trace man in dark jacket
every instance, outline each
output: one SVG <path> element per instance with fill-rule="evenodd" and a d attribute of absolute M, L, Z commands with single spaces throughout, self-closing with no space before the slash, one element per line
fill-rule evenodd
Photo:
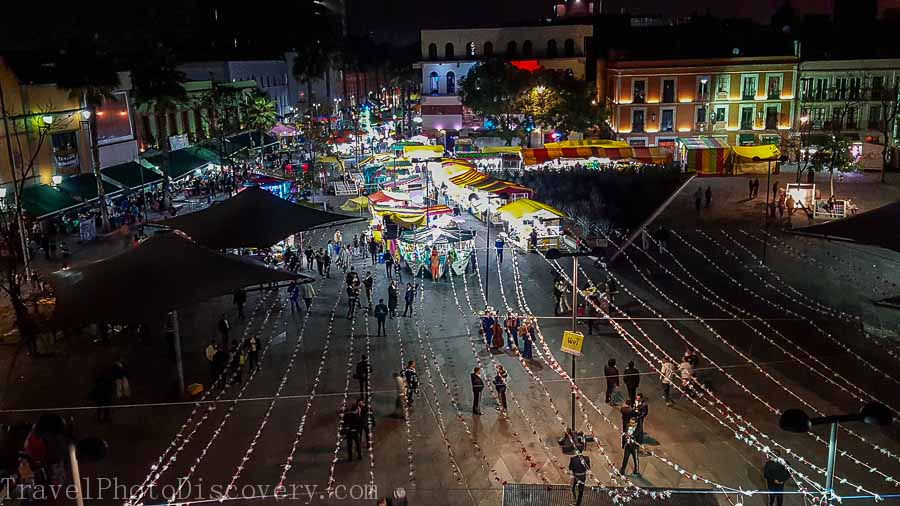
<path fill-rule="evenodd" d="M 765 464 L 764 469 L 764 477 L 767 483 L 767 487 L 770 493 L 768 497 L 768 506 L 783 506 L 783 493 L 786 482 L 790 480 L 790 473 L 780 461 L 781 454 L 777 448 L 772 451 L 773 455 Z"/>
<path fill-rule="evenodd" d="M 418 388 L 418 378 L 415 363 L 415 361 L 409 361 L 406 369 L 404 369 L 403 373 L 406 380 L 407 388 L 407 402 L 410 407 L 413 405 L 414 398 Z"/>
<path fill-rule="evenodd" d="M 482 394 L 485 384 L 480 374 L 481 370 L 480 367 L 475 367 L 470 376 L 471 380 L 473 395 L 473 413 L 476 415 L 481 415 L 480 404 Z"/>
<path fill-rule="evenodd" d="M 246 293 L 244 289 L 240 289 L 233 293 L 233 299 L 236 306 L 237 306 L 239 318 L 243 321 L 245 319 L 244 308 L 247 298 Z"/>
<path fill-rule="evenodd" d="M 374 283 L 374 279 L 371 272 L 367 271 L 364 280 L 363 278 L 363 283 L 365 290 L 368 305 L 371 310 L 372 291 Z"/>
<path fill-rule="evenodd" d="M 580 506 L 584 492 L 585 484 L 587 477 L 587 471 L 591 468 L 590 458 L 586 455 L 582 454 L 578 454 L 570 457 L 569 469 L 573 476 L 572 489 L 573 497 L 576 506 Z"/>
<path fill-rule="evenodd" d="M 360 388 L 360 392 L 364 400 L 368 402 L 369 394 L 369 376 L 371 371 L 369 361 L 368 363 L 367 355 L 363 354 L 356 366 L 355 377 L 359 382 Z"/>
<path fill-rule="evenodd" d="M 405 293 L 405 304 L 404 311 L 402 316 L 407 317 L 409 312 L 409 316 L 413 316 L 414 312 L 413 308 L 413 304 L 415 297 L 416 291 L 416 287 L 412 283 L 408 283 Z"/>
<path fill-rule="evenodd" d="M 386 336 L 385 326 L 385 322 L 388 315 L 388 307 L 384 303 L 384 299 L 379 299 L 378 303 L 374 309 L 374 315 L 376 318 L 378 323 L 377 328 L 377 336 Z"/>
<path fill-rule="evenodd" d="M 637 443 L 643 444 L 644 434 L 644 422 L 649 412 L 649 407 L 647 401 L 642 393 L 638 393 L 634 405 L 634 416 L 638 423 L 636 434 Z"/>
<path fill-rule="evenodd" d="M 629 401 L 634 401 L 636 397 L 636 393 L 640 382 L 640 373 L 636 368 L 633 361 L 629 361 L 626 368 L 623 372 L 623 380 L 627 388 Z"/>
<path fill-rule="evenodd" d="M 368 248 L 371 258 L 372 265 L 376 265 L 377 261 L 378 246 L 376 242 L 373 237 L 368 244 Z"/>
<path fill-rule="evenodd" d="M 394 261 L 393 257 L 389 251 L 384 254 L 384 262 L 386 271 L 387 279 L 392 280 Z"/>
<path fill-rule="evenodd" d="M 348 461 L 353 461 L 353 446 L 356 445 L 358 459 L 361 460 L 361 435 L 363 422 L 360 415 L 355 407 L 345 413 L 343 419 L 343 430 L 344 436 L 347 441 Z"/>
<path fill-rule="evenodd" d="M 609 359 L 608 363 L 604 368 L 604 375 L 606 378 L 606 387 L 605 402 L 608 404 L 613 405 L 611 397 L 615 388 L 619 386 L 619 372 L 616 366 L 616 359 Z"/>

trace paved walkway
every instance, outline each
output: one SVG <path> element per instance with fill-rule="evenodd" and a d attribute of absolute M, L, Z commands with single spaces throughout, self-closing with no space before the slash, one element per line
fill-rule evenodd
<path fill-rule="evenodd" d="M 379 496 L 404 486 L 412 504 L 500 505 L 503 483 L 566 483 L 568 459 L 555 443 L 569 419 L 569 387 L 544 359 L 523 365 L 513 353 L 488 354 L 481 343 L 475 313 L 486 305 L 475 274 L 450 282 L 423 281 L 423 297 L 415 317 L 388 320 L 388 337 L 374 337 L 374 319 L 346 319 L 342 275 L 335 267 L 330 280 L 323 280 L 308 322 L 273 303 L 285 299 L 252 292 L 247 307 L 260 307 L 245 325 L 268 345 L 258 374 L 208 398 L 222 401 L 215 404 L 125 407 L 115 410 L 112 424 L 97 424 L 91 409 L 70 409 L 81 435 L 99 435 L 110 441 L 110 455 L 104 462 L 83 464 L 83 476 L 117 478 L 120 484 L 141 484 L 165 449 L 157 485 L 142 498 L 145 504 L 161 504 L 177 490 L 179 478 L 188 478 L 180 491 L 195 500 L 214 496 L 232 482 L 238 486 L 231 494 L 262 504 L 283 475 L 291 493 L 313 504 L 372 504 L 366 500 L 340 499 L 361 494 L 374 482 Z M 807 321 L 756 300 L 750 291 L 808 318 L 840 340 L 848 326 L 785 298 L 762 281 L 781 287 L 767 272 L 740 265 L 753 262 L 748 253 L 735 251 L 740 262 L 691 227 L 676 232 L 709 257 L 672 238 L 673 256 L 654 254 L 660 265 L 635 255 L 636 268 L 623 261 L 612 268 L 624 288 L 617 302 L 628 315 L 641 318 L 701 316 L 705 321 L 687 320 L 621 322 L 627 340 L 608 328 L 586 340 L 584 357 L 577 361 L 578 383 L 586 396 L 577 412 L 579 429 L 592 426 L 600 442 L 589 449 L 597 479 L 612 485 L 604 453 L 617 468 L 621 461 L 618 409 L 603 404 L 602 367 L 610 357 L 618 358 L 620 371 L 632 359 L 643 373 L 640 389 L 649 396 L 648 447 L 688 471 L 683 474 L 659 458 L 642 456 L 638 486 L 708 488 L 692 475 L 747 490 L 764 487 L 761 471 L 765 458 L 719 423 L 735 426 L 722 405 L 678 399 L 670 409 L 662 402 L 657 376 L 636 349 L 681 356 L 687 338 L 703 352 L 701 378 L 720 399 L 770 437 L 825 467 L 825 448 L 808 436 L 786 434 L 777 428 L 777 415 L 708 363 L 711 359 L 776 409 L 799 406 L 800 399 L 825 412 L 854 410 L 859 402 L 822 378 L 841 375 L 893 406 L 900 406 L 900 387 L 859 363 Z M 135 404 L 165 402 L 175 374 L 160 338 L 141 345 L 130 336 L 118 335 L 109 349 L 81 343 L 67 354 L 38 360 L 21 369 L 21 379 L 7 389 L 4 406 L 20 408 L 84 405 L 96 371 L 121 355 L 130 365 Z M 568 356 L 558 351 L 568 318 L 552 319 L 551 268 L 540 256 L 508 254 L 500 270 L 480 259 L 481 274 L 489 277 L 487 299 L 493 307 L 528 308 L 541 318 L 542 334 L 554 359 L 568 368 Z M 366 350 L 371 358 L 376 416 L 373 452 L 349 463 L 338 431 L 340 407 L 359 395 L 351 368 Z M 221 311 L 232 311 L 228 297 L 206 303 L 182 314 L 187 381 L 209 382 L 203 351 Z M 482 417 L 472 416 L 468 374 L 476 364 L 501 363 L 510 372 L 510 418 L 502 417 L 486 389 Z M 395 417 L 392 373 L 413 357 L 419 365 L 420 393 L 407 423 Z M 900 469 L 898 461 L 843 433 L 840 446 L 890 476 Z M 872 491 L 894 492 L 879 475 L 842 457 L 838 464 L 839 475 Z M 846 344 L 863 359 L 891 374 L 896 362 L 865 339 L 847 339 Z M 852 428 L 871 442 L 897 452 L 898 432 L 860 426 Z M 737 321 L 685 285 L 715 301 L 717 296 L 767 321 Z M 385 269 L 359 257 L 354 262 L 361 275 L 370 267 L 377 276 L 376 297 L 386 297 Z M 771 343 L 794 351 L 793 341 L 833 370 L 804 365 L 814 360 L 797 350 L 793 359 Z M 35 416 L 30 413 L 5 413 L 2 421 L 25 421 Z M 596 281 L 605 281 L 607 274 L 587 264 L 584 271 Z M 723 245 L 727 240 L 715 224 L 703 228 Z M 738 355 L 724 340 L 762 366 L 768 377 Z M 790 456 L 789 462 L 821 482 L 823 478 Z M 125 500 L 107 495 L 93 504 L 122 504 Z M 852 295 L 826 291 L 822 299 L 851 299 Z M 749 248 L 756 241 L 726 230 Z M 328 230 L 310 240 L 323 245 Z M 674 258 L 702 283 L 691 281 Z M 786 503 L 799 506 L 800 497 L 790 496 Z M 191 422 L 180 430 L 187 416 L 196 410 Z M 846 485 L 838 485 L 839 494 L 852 492 Z M 585 403 L 589 399 L 599 407 L 600 414 Z M 724 272 L 747 286 L 732 284 Z M 484 227 L 469 220 L 483 237 Z M 345 239 L 359 227 L 344 229 Z M 681 284 L 666 269 L 687 281 Z"/>

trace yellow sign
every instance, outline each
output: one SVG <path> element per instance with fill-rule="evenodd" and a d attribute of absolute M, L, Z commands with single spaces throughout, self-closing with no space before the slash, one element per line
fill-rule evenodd
<path fill-rule="evenodd" d="M 584 341 L 584 336 L 582 332 L 564 331 L 561 347 L 561 351 L 567 353 L 578 356 L 582 355 L 582 349 Z"/>

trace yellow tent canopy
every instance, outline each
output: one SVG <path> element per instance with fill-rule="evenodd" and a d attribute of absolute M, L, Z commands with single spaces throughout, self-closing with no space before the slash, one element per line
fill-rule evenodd
<path fill-rule="evenodd" d="M 445 150 L 444 145 L 430 145 L 426 146 L 404 146 L 404 154 L 409 158 L 437 158 L 442 157 Z"/>
<path fill-rule="evenodd" d="M 369 203 L 368 198 L 363 196 L 352 198 L 347 200 L 344 204 L 340 206 L 342 210 L 350 212 L 357 212 L 362 210 L 368 208 Z"/>
<path fill-rule="evenodd" d="M 345 171 L 343 161 L 336 157 L 329 156 L 323 157 L 318 158 L 317 163 L 327 163 L 336 164 L 341 172 Z"/>
<path fill-rule="evenodd" d="M 513 153 L 517 154 L 522 152 L 522 146 L 489 146 L 482 148 L 481 153 Z"/>
<path fill-rule="evenodd" d="M 544 148 L 551 149 L 558 148 L 581 147 L 592 147 L 615 148 L 626 148 L 630 146 L 625 142 L 603 139 L 588 139 L 586 140 L 569 140 L 544 144 Z"/>
<path fill-rule="evenodd" d="M 751 160 L 758 157 L 760 161 L 776 160 L 782 155 L 777 145 L 771 144 L 767 145 L 749 146 L 732 146 L 733 152 L 739 157 Z"/>
<path fill-rule="evenodd" d="M 498 208 L 499 213 L 516 219 L 520 219 L 526 216 L 542 211 L 546 211 L 560 217 L 565 217 L 566 214 L 551 206 L 529 199 L 519 199 Z"/>

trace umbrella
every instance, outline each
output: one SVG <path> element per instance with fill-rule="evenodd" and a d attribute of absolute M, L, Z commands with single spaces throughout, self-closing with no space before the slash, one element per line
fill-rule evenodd
<path fill-rule="evenodd" d="M 164 232 L 150 237 L 135 248 L 111 257 L 75 268 L 55 272 L 49 275 L 49 282 L 56 296 L 56 305 L 53 320 L 57 325 L 71 327 L 98 322 L 123 324 L 142 323 L 159 319 L 169 312 L 249 286 L 296 279 L 311 281 L 308 277 L 269 267 L 255 260 L 219 253 L 197 244 L 180 233 Z"/>
<path fill-rule="evenodd" d="M 195 241 L 213 249 L 221 249 L 251 247 L 263 248 L 272 246 L 290 235 L 324 226 L 362 221 L 362 218 L 327 212 L 310 207 L 292 203 L 258 187 L 248 187 L 233 197 L 202 210 L 162 221 L 162 225 L 182 231 Z"/>

